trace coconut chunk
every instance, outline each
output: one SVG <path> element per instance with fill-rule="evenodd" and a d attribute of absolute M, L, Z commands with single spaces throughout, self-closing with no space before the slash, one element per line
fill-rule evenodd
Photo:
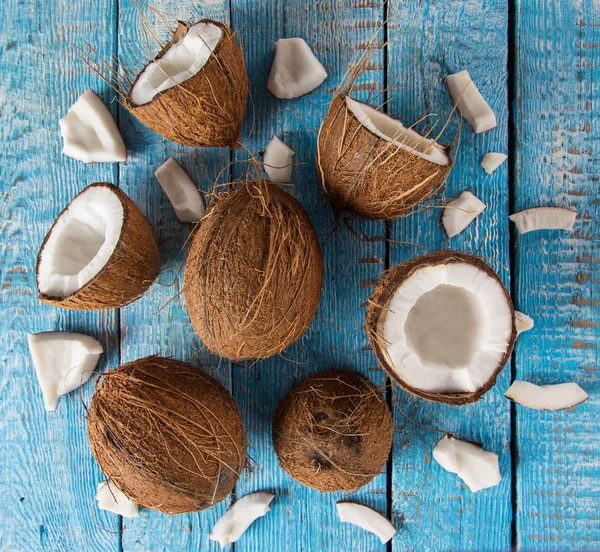
<path fill-rule="evenodd" d="M 382 543 L 386 543 L 394 537 L 396 530 L 389 520 L 376 511 L 366 506 L 351 502 L 337 502 L 336 505 L 340 521 L 354 524 L 379 537 Z"/>
<path fill-rule="evenodd" d="M 95 369 L 99 358 L 103 351 L 101 344 L 94 338 L 83 334 L 67 332 L 44 332 L 35 334 L 28 334 L 27 339 L 37 377 L 44 399 L 46 411 L 55 411 L 61 397 L 78 388 L 88 381 Z"/>
<path fill-rule="evenodd" d="M 264 163 L 265 171 L 272 182 L 281 182 L 290 183 L 292 176 L 292 158 L 296 153 L 276 136 L 273 136 L 266 148 L 264 152 Z"/>
<path fill-rule="evenodd" d="M 270 511 L 270 504 L 275 495 L 268 492 L 256 492 L 247 495 L 236 501 L 218 521 L 215 525 L 209 537 L 210 540 L 219 542 L 222 549 L 229 543 L 236 542 L 255 520 L 263 516 Z"/>
<path fill-rule="evenodd" d="M 171 157 L 156 169 L 154 174 L 172 204 L 178 218 L 183 222 L 198 222 L 202 217 L 205 211 L 205 205 L 199 190 L 189 177 L 185 171 L 174 158 Z"/>
<path fill-rule="evenodd" d="M 519 233 L 522 234 L 536 230 L 553 229 L 570 230 L 573 226 L 578 214 L 576 211 L 570 209 L 555 207 L 539 207 L 526 210 L 510 215 L 509 219 L 514 222 Z"/>
<path fill-rule="evenodd" d="M 457 197 L 449 202 L 444 209 L 442 217 L 442 224 L 449 238 L 456 236 L 460 233 L 480 214 L 485 210 L 486 205 L 478 199 L 475 195 L 468 191 L 464 191 Z"/>
<path fill-rule="evenodd" d="M 290 99 L 302 96 L 316 89 L 327 78 L 327 73 L 306 42 L 300 38 L 278 39 L 275 48 L 275 55 L 268 81 L 268 88 L 277 98 Z"/>
<path fill-rule="evenodd" d="M 139 517 L 139 513 L 138 506 L 132 501 L 120 490 L 116 486 L 111 480 L 106 480 L 98 484 L 96 498 L 98 504 L 98 508 L 117 514 L 123 517 L 130 518 Z"/>
<path fill-rule="evenodd" d="M 473 82 L 468 72 L 464 70 L 447 77 L 447 85 L 454 102 L 458 104 L 462 116 L 473 128 L 476 133 L 482 133 L 497 127 L 496 116 L 487 103 Z"/>
<path fill-rule="evenodd" d="M 520 405 L 531 409 L 556 411 L 573 407 L 586 401 L 590 396 L 577 384 L 572 382 L 559 384 L 539 386 L 525 381 L 514 381 L 505 394 L 505 396 Z"/>
<path fill-rule="evenodd" d="M 122 162 L 127 160 L 127 151 L 116 123 L 107 107 L 94 91 L 88 90 L 72 105 L 66 116 L 59 121 L 60 133 L 63 139 L 63 154 L 86 163 L 97 162 Z"/>
<path fill-rule="evenodd" d="M 488 175 L 491 175 L 500 165 L 506 161 L 507 155 L 500 153 L 489 152 L 485 154 L 481 162 L 482 167 Z"/>
<path fill-rule="evenodd" d="M 492 452 L 484 450 L 481 445 L 455 438 L 449 433 L 437 443 L 433 450 L 433 457 L 444 469 L 457 475 L 467 484 L 471 491 L 475 492 L 498 485 L 502 479 L 499 468 L 498 455 Z"/>
<path fill-rule="evenodd" d="M 525 314 L 519 311 L 515 311 L 515 321 L 517 333 L 518 334 L 531 330 L 534 326 L 534 322 L 532 318 Z"/>

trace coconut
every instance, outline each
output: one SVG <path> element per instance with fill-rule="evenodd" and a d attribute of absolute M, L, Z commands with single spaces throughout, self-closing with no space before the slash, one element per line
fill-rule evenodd
<path fill-rule="evenodd" d="M 209 20 L 203 20 L 190 27 L 180 21 L 171 40 L 135 79 L 123 103 L 139 121 L 164 137 L 184 145 L 197 146 L 235 146 L 245 113 L 248 91 L 248 81 L 242 52 L 235 40 L 234 33 L 227 25 Z"/>
<path fill-rule="evenodd" d="M 323 271 L 323 262 L 317 236 L 307 215 L 297 200 L 269 181 L 247 182 L 224 194 L 211 205 L 193 239 L 184 273 L 184 290 L 186 305 L 194 327 L 207 348 L 215 354 L 235 360 L 263 358 L 279 353 L 301 336 L 311 323 L 319 303 Z"/>
<path fill-rule="evenodd" d="M 365 377 L 358 373 L 344 370 L 330 370 L 310 376 L 294 387 L 279 404 L 274 415 L 273 430 L 274 447 L 283 469 L 302 484 L 324 491 L 354 490 L 366 484 L 382 471 L 390 452 L 393 433 L 393 425 L 390 410 L 378 389 Z"/>
<path fill-rule="evenodd" d="M 324 190 L 336 207 L 368 218 L 391 219 L 403 214 L 435 193 L 444 183 L 451 169 L 452 161 L 447 149 L 368 105 L 357 101 L 344 94 L 336 94 L 320 130 L 318 141 L 318 168 Z"/>
<path fill-rule="evenodd" d="M 367 308 L 366 326 L 373 349 L 381 366 L 403 389 L 419 397 L 434 401 L 460 405 L 474 402 L 494 386 L 497 377 L 511 355 L 517 335 L 513 305 L 509 294 L 495 272 L 478 257 L 451 251 L 430 254 L 411 260 L 388 271 L 380 280 Z"/>
<path fill-rule="evenodd" d="M 89 310 L 121 307 L 136 299 L 152 284 L 160 269 L 160 259 L 158 249 L 148 221 L 130 198 L 118 188 L 109 183 L 97 183 L 89 186 L 77 195 L 58 217 L 43 241 L 37 259 L 37 287 L 40 300 L 53 305 L 69 309 Z"/>
<path fill-rule="evenodd" d="M 245 465 L 247 446 L 240 413 L 232 396 L 215 380 L 192 365 L 171 359 L 149 356 L 124 365 L 102 376 L 93 396 L 88 414 L 88 433 L 93 454 L 107 477 L 130 499 L 140 505 L 170 514 L 175 514 L 203 510 L 221 501 L 231 492 Z"/>

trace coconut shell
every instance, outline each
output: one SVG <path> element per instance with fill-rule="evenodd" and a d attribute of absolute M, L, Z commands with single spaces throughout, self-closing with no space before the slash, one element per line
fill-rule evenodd
<path fill-rule="evenodd" d="M 411 394 L 430 401 L 456 405 L 463 405 L 472 403 L 478 400 L 495 385 L 498 376 L 511 356 L 517 336 L 513 303 L 509 293 L 494 270 L 479 258 L 468 254 L 451 251 L 442 251 L 415 258 L 391 269 L 380 279 L 375 291 L 369 300 L 366 317 L 366 327 L 368 335 L 379 364 L 400 387 Z M 487 383 L 482 387 L 473 392 L 457 393 L 438 393 L 421 390 L 410 385 L 406 382 L 396 373 L 388 360 L 383 333 L 383 329 L 389 305 L 396 290 L 416 271 L 429 266 L 436 266 L 457 262 L 468 263 L 478 268 L 497 281 L 502 287 L 513 318 L 513 328 L 505 354 Z"/>
<path fill-rule="evenodd" d="M 366 218 L 388 220 L 402 215 L 421 202 L 425 200 L 442 187 L 451 169 L 451 163 L 447 166 L 437 165 L 409 151 L 402 149 L 374 134 L 364 127 L 347 107 L 344 95 L 336 94 L 320 130 L 318 141 L 318 168 L 323 188 L 336 208 L 348 211 Z"/>
<path fill-rule="evenodd" d="M 189 364 L 171 359 L 149 356 L 124 365 L 102 376 L 92 398 L 88 414 L 88 433 L 93 453 L 103 472 L 127 496 L 137 504 L 169 514 L 176 514 L 203 510 L 221 501 L 231 492 L 245 465 L 247 445 L 240 413 L 233 398 L 216 380 Z"/>
<path fill-rule="evenodd" d="M 248 83 L 243 54 L 235 40 L 234 33 L 227 25 L 211 20 L 202 20 L 201 23 L 210 23 L 222 28 L 222 37 L 206 63 L 197 74 L 174 87 L 158 93 L 150 102 L 138 106 L 132 101 L 131 93 L 143 71 L 137 77 L 123 102 L 126 108 L 142 123 L 159 134 L 173 141 L 184 145 L 209 147 L 214 146 L 236 146 L 245 113 L 248 93 Z M 169 49 L 186 35 L 189 29 L 186 24 L 179 22 L 171 40 L 150 63 L 160 59 Z"/>
<path fill-rule="evenodd" d="M 38 291 L 40 300 L 55 306 L 73 310 L 95 310 L 122 307 L 138 298 L 146 291 L 156 278 L 160 270 L 160 257 L 157 245 L 148 221 L 128 195 L 111 183 L 95 183 L 85 188 L 79 195 L 94 187 L 107 187 L 118 197 L 123 208 L 123 219 L 120 238 L 111 256 L 101 271 L 82 287 L 68 296 L 51 296 Z M 36 273 L 39 277 L 39 268 L 42 252 L 56 224 L 56 220 L 43 242 L 37 257 Z M 59 217 L 67 210 L 67 205 Z"/>
<path fill-rule="evenodd" d="M 245 183 L 222 196 L 211 205 L 193 239 L 184 273 L 184 290 L 186 305 L 194 327 L 207 348 L 215 354 L 235 360 L 265 358 L 279 353 L 301 336 L 310 325 L 319 304 L 323 272 L 323 262 L 318 239 L 309 218 L 299 202 L 272 182 L 259 181 Z"/>
<path fill-rule="evenodd" d="M 282 468 L 300 483 L 323 491 L 354 490 L 366 484 L 382 471 L 391 450 L 393 431 L 392 417 L 389 408 L 379 390 L 365 377 L 359 373 L 343 370 L 330 370 L 310 376 L 294 387 L 279 404 L 274 415 L 273 428 L 273 443 Z"/>

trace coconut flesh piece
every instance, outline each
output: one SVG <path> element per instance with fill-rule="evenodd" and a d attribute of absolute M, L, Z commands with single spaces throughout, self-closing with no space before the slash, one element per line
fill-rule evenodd
<path fill-rule="evenodd" d="M 490 152 L 490 153 L 485 154 L 481 162 L 482 167 L 489 176 L 507 159 L 507 155 L 499 153 Z"/>
<path fill-rule="evenodd" d="M 454 473 L 466 483 L 472 492 L 477 492 L 483 489 L 498 485 L 502 479 L 499 468 L 498 455 L 492 452 L 484 450 L 482 446 L 478 444 L 458 439 L 448 434 L 437 443 L 433 450 L 433 457 L 445 470 Z"/>
<path fill-rule="evenodd" d="M 176 160 L 171 157 L 156 169 L 154 174 L 172 204 L 178 218 L 183 222 L 198 222 L 203 216 L 205 209 L 205 205 L 199 190 Z"/>
<path fill-rule="evenodd" d="M 442 217 L 442 224 L 449 238 L 456 236 L 460 233 L 480 214 L 485 210 L 486 205 L 478 199 L 475 195 L 468 191 L 465 191 L 457 197 L 449 202 L 444 209 Z"/>
<path fill-rule="evenodd" d="M 236 501 L 218 521 L 215 525 L 209 537 L 210 540 L 219 542 L 222 549 L 229 543 L 236 542 L 255 520 L 263 516 L 270 511 L 270 504 L 275 495 L 268 492 L 256 492 L 247 495 Z"/>
<path fill-rule="evenodd" d="M 83 334 L 67 332 L 44 332 L 35 334 L 28 334 L 27 341 L 43 396 L 46 410 L 55 411 L 61 397 L 78 388 L 88 381 L 95 369 L 99 358 L 103 351 L 101 344 L 94 338 Z"/>
<path fill-rule="evenodd" d="M 139 517 L 139 511 L 137 505 L 132 501 L 123 493 L 119 490 L 111 480 L 107 480 L 98 484 L 96 498 L 98 504 L 98 508 L 129 518 Z"/>
<path fill-rule="evenodd" d="M 382 543 L 386 543 L 394 537 L 396 530 L 389 520 L 374 510 L 366 506 L 351 502 L 338 502 L 336 505 L 340 521 L 354 524 L 379 537 Z"/>
<path fill-rule="evenodd" d="M 540 410 L 550 410 L 555 411 L 570 408 L 582 403 L 588 399 L 589 395 L 577 384 L 572 382 L 559 384 L 539 386 L 525 381 L 514 381 L 505 394 L 506 397 L 520 405 L 529 408 Z"/>
<path fill-rule="evenodd" d="M 302 96 L 316 89 L 327 78 L 327 73 L 306 42 L 300 38 L 278 39 L 275 48 L 275 55 L 268 81 L 268 90 L 277 97 L 283 99 L 290 99 Z"/>
<path fill-rule="evenodd" d="M 570 230 L 573 226 L 578 213 L 576 211 L 564 208 L 554 207 L 539 207 L 526 210 L 510 215 L 509 219 L 514 222 L 519 233 L 522 234 L 536 230 L 553 229 Z"/>
<path fill-rule="evenodd" d="M 275 135 L 274 135 L 265 149 L 263 158 L 265 170 L 270 180 L 274 182 L 279 182 L 290 183 L 292 176 L 292 158 L 296 153 Z"/>
<path fill-rule="evenodd" d="M 525 314 L 519 311 L 515 311 L 515 322 L 517 333 L 518 334 L 531 330 L 534 326 L 534 322 L 532 318 Z"/>
<path fill-rule="evenodd" d="M 496 118 L 494 113 L 489 106 L 473 82 L 468 72 L 464 69 L 463 71 L 447 76 L 447 86 L 455 104 L 458 104 L 462 117 L 471 125 L 476 133 L 482 133 L 491 130 L 497 126 Z"/>
<path fill-rule="evenodd" d="M 92 90 L 87 90 L 70 108 L 66 116 L 59 121 L 60 133 L 63 139 L 63 154 L 85 163 L 98 162 L 122 162 L 127 160 L 127 151 L 116 123 L 107 107 L 103 102 Z"/>

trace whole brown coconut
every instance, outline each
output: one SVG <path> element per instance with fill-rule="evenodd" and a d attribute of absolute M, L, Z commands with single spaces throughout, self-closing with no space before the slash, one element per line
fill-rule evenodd
<path fill-rule="evenodd" d="M 272 182 L 256 181 L 242 184 L 232 191 L 222 195 L 208 210 L 192 242 L 184 274 L 184 291 L 187 309 L 195 329 L 207 348 L 215 354 L 235 360 L 265 358 L 279 353 L 301 336 L 310 325 L 319 304 L 323 271 L 323 262 L 317 236 L 307 215 L 299 202 Z"/>
<path fill-rule="evenodd" d="M 132 500 L 143 506 L 170 514 L 176 514 L 203 510 L 221 501 L 231 492 L 245 465 L 247 446 L 240 414 L 234 399 L 219 383 L 190 364 L 160 357 L 150 356 L 124 365 L 104 375 L 93 396 L 88 415 L 88 432 L 93 454 L 107 477 Z"/>
<path fill-rule="evenodd" d="M 388 220 L 400 216 L 432 195 L 442 187 L 451 169 L 451 161 L 445 166 L 436 164 L 408 150 L 400 148 L 368 130 L 347 106 L 346 95 L 336 93 L 320 131 L 318 141 L 318 167 L 323 187 L 333 204 L 340 210 L 346 210 L 366 218 Z"/>
<path fill-rule="evenodd" d="M 371 481 L 383 468 L 391 450 L 393 430 L 391 413 L 381 393 L 367 378 L 356 372 L 341 370 L 331 370 L 312 375 L 295 386 L 278 405 L 273 421 L 273 443 L 283 469 L 302 484 L 324 491 L 355 490 Z"/>

